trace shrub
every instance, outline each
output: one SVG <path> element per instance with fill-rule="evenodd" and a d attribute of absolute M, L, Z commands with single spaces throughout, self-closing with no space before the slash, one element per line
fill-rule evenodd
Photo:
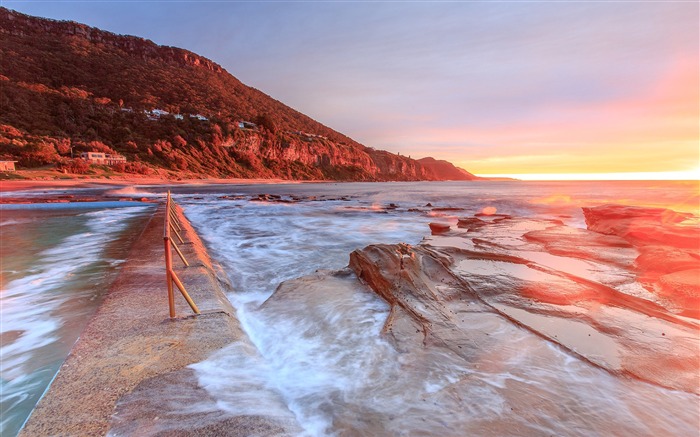
<path fill-rule="evenodd" d="M 125 166 L 125 173 L 138 174 L 149 175 L 152 173 L 152 169 L 144 164 L 135 162 L 128 162 Z"/>
<path fill-rule="evenodd" d="M 56 164 L 56 168 L 60 171 L 64 170 L 69 173 L 76 174 L 83 174 L 87 173 L 90 168 L 90 164 L 88 161 L 81 159 L 76 159 L 64 158 Z"/>
<path fill-rule="evenodd" d="M 269 114 L 265 113 L 264 114 L 258 115 L 255 119 L 255 123 L 260 126 L 273 133 L 275 133 L 277 129 L 275 124 L 272 118 Z"/>
<path fill-rule="evenodd" d="M 36 167 L 48 164 L 52 164 L 59 161 L 60 158 L 53 144 L 43 141 L 38 141 L 38 142 L 30 144 L 21 149 L 18 158 L 19 164 L 26 167 Z"/>

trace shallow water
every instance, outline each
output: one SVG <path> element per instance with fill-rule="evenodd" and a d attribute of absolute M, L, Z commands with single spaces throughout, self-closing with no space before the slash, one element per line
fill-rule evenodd
<path fill-rule="evenodd" d="M 620 183 L 612 186 L 592 183 L 583 188 L 573 183 L 479 184 L 459 183 L 409 184 L 330 184 L 200 188 L 178 196 L 185 211 L 227 273 L 234 289 L 228 294 L 251 341 L 235 343 L 194 367 L 202 385 L 216 398 L 220 409 L 236 414 L 294 415 L 308 436 L 341 435 L 634 435 L 697 435 L 699 397 L 629 379 L 618 378 L 575 357 L 555 345 L 493 314 L 468 313 L 465 323 L 490 335 L 473 339 L 475 355 L 467 362 L 449 351 L 431 351 L 433 367 L 416 366 L 418 351 L 398 351 L 379 334 L 389 310 L 386 303 L 363 287 L 331 287 L 323 291 L 313 290 L 263 304 L 281 281 L 313 273 L 316 269 L 343 269 L 352 250 L 374 243 L 418 243 L 429 231 L 426 223 L 437 220 L 452 222 L 490 207 L 509 214 L 563 219 L 573 225 L 584 226 L 580 206 L 607 202 L 669 207 L 693 211 L 697 204 L 697 185 L 668 184 L 649 201 L 658 184 Z M 290 204 L 217 199 L 221 193 L 247 195 L 265 193 L 287 196 L 314 195 L 318 200 Z M 424 205 L 429 202 L 435 206 L 465 208 L 461 211 L 430 212 Z M 397 209 L 383 209 L 390 203 L 398 204 Z M 320 200 L 348 196 L 349 200 Z"/>
<path fill-rule="evenodd" d="M 1 435 L 11 436 L 16 434 L 51 381 L 112 281 L 119 266 L 124 261 L 134 236 L 129 230 L 136 228 L 146 216 L 149 206 L 104 209 L 105 205 L 84 203 L 79 205 L 63 204 L 33 208 L 12 209 L 5 207 L 0 210 L 0 258 L 2 262 L 0 281 L 0 381 Z"/>

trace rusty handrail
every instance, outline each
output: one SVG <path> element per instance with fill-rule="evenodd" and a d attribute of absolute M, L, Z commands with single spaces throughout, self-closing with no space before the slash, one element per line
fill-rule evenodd
<path fill-rule="evenodd" d="M 172 200 L 170 190 L 167 194 L 163 239 L 164 237 L 165 261 L 167 288 L 168 292 L 169 312 L 171 318 L 175 318 L 175 309 L 173 283 L 175 284 L 196 315 L 201 313 L 187 292 L 184 285 L 173 270 L 171 247 L 175 249 L 180 258 L 187 267 L 189 264 L 171 236 L 171 230 L 176 235 L 181 243 L 185 243 L 178 230 L 183 230 L 177 214 L 174 200 Z"/>

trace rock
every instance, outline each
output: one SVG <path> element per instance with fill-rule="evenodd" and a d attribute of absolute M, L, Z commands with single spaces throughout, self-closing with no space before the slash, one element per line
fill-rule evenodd
<path fill-rule="evenodd" d="M 333 416 L 327 432 L 342 435 L 435 435 L 438 429 L 449 435 L 540 435 L 565 435 L 578 428 L 602 436 L 614 431 L 632 435 L 641 425 L 619 411 L 628 411 L 645 418 L 644 431 L 651 435 L 692 435 L 697 426 L 697 414 L 692 406 L 700 390 L 698 374 L 699 321 L 678 316 L 677 303 L 666 304 L 664 290 L 652 293 L 640 285 L 636 262 L 640 248 L 620 237 L 566 226 L 562 221 L 509 217 L 464 220 L 467 226 L 428 236 L 419 244 L 373 244 L 350 254 L 349 268 L 336 272 L 320 272 L 282 283 L 259 310 L 269 321 L 294 320 L 289 326 L 277 325 L 286 340 L 298 335 L 304 344 L 323 350 L 324 359 L 303 365 L 336 368 L 324 361 L 331 358 L 343 369 L 318 391 L 304 395 L 304 404 L 320 405 Z M 692 298 L 694 274 L 689 268 L 658 280 L 672 294 L 684 293 Z M 211 426 L 228 425 L 226 415 L 204 411 Z M 368 293 L 373 293 L 388 304 L 388 308 Z M 246 367 L 236 358 L 230 366 Z"/>
<path fill-rule="evenodd" d="M 542 277 L 543 281 L 526 280 L 520 275 L 489 271 L 482 276 L 449 265 L 449 269 L 431 252 L 416 247 L 414 263 L 404 263 L 405 269 L 395 267 L 400 257 L 394 247 L 370 247 L 352 254 L 350 265 L 364 282 L 392 305 L 392 311 L 385 327 L 386 334 L 392 337 L 402 350 L 414 348 L 421 344 L 445 347 L 462 356 L 467 356 L 473 351 L 459 347 L 469 343 L 468 313 L 477 309 L 502 316 L 561 346 L 584 359 L 617 375 L 629 374 L 646 381 L 671 388 L 694 392 L 698 390 L 696 372 L 696 329 L 655 318 L 651 324 L 647 314 L 619 308 L 620 301 L 606 308 L 606 299 L 596 299 L 600 290 L 586 288 L 585 284 L 561 277 L 554 283 L 549 283 L 550 277 Z M 542 284 L 550 284 L 549 298 L 542 300 Z M 649 331 L 662 331 L 667 334 L 662 338 L 649 338 Z M 419 344 L 411 327 L 416 327 L 421 334 Z M 463 314 L 465 322 L 458 321 L 454 314 Z M 431 266 L 433 274 L 425 273 L 425 266 Z"/>
<path fill-rule="evenodd" d="M 625 268 L 632 268 L 640 252 L 625 239 L 611 235 L 604 235 L 584 229 L 572 228 L 562 224 L 548 227 L 543 230 L 536 230 L 525 233 L 523 237 L 527 240 L 543 244 L 547 252 L 559 256 L 589 260 L 616 265 Z"/>
<path fill-rule="evenodd" d="M 679 248 L 700 249 L 700 229 L 696 226 L 685 226 L 681 224 L 692 218 L 693 214 L 676 212 L 668 209 L 658 208 L 650 208 L 616 205 L 604 205 L 599 207 L 582 208 L 588 229 L 597 232 L 609 235 L 616 235 L 639 244 L 659 243 Z"/>
<path fill-rule="evenodd" d="M 470 217 L 468 218 L 460 218 L 457 223 L 458 228 L 475 229 L 482 226 L 487 223 L 475 217 Z"/>
<path fill-rule="evenodd" d="M 464 209 L 465 208 L 451 207 L 435 207 L 431 210 L 438 212 L 446 212 L 463 211 Z"/>
<path fill-rule="evenodd" d="M 696 267 L 700 261 L 700 255 L 697 251 L 680 249 L 673 247 L 658 245 L 642 246 L 638 250 L 642 253 L 634 260 L 639 271 L 647 275 L 660 274 L 664 274 Z"/>
<path fill-rule="evenodd" d="M 429 226 L 433 235 L 440 234 L 444 233 L 450 230 L 450 226 L 449 224 L 434 222 L 430 222 Z"/>
<path fill-rule="evenodd" d="M 291 202 L 290 201 L 282 199 L 283 198 L 279 195 L 267 194 L 259 194 L 250 198 L 250 202 L 251 201 L 276 202 L 287 203 Z"/>
<path fill-rule="evenodd" d="M 700 267 L 691 269 L 679 271 L 661 276 L 658 280 L 658 291 L 659 295 L 667 299 L 677 306 L 682 310 L 684 315 L 696 318 L 700 318 Z"/>
<path fill-rule="evenodd" d="M 700 315 L 700 281 L 697 274 L 700 267 L 700 227 L 693 214 L 677 212 L 669 209 L 613 205 L 606 205 L 583 209 L 588 229 L 603 234 L 620 237 L 631 244 L 640 254 L 635 260 L 636 272 L 640 283 L 649 291 L 659 296 L 663 304 L 679 314 L 696 318 Z"/>

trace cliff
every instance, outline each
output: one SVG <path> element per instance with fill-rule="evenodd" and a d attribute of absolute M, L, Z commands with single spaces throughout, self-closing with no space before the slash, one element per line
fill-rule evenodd
<path fill-rule="evenodd" d="M 470 180 L 481 179 L 461 168 L 455 166 L 449 162 L 444 160 L 437 160 L 431 157 L 427 157 L 418 160 L 421 166 L 447 180 Z"/>
<path fill-rule="evenodd" d="M 179 176 L 250 177 L 345 180 L 416 180 L 475 179 L 472 175 L 445 162 L 423 162 L 366 147 L 253 88 L 246 86 L 215 62 L 183 49 L 158 45 L 143 38 L 118 35 L 78 23 L 35 18 L 0 7 L 0 85 L 0 158 L 17 160 L 22 168 L 49 165 L 74 173 L 89 171 L 68 158 L 72 152 L 91 151 L 115 152 L 126 156 L 129 162 L 116 170 L 137 173 L 168 172 Z"/>

